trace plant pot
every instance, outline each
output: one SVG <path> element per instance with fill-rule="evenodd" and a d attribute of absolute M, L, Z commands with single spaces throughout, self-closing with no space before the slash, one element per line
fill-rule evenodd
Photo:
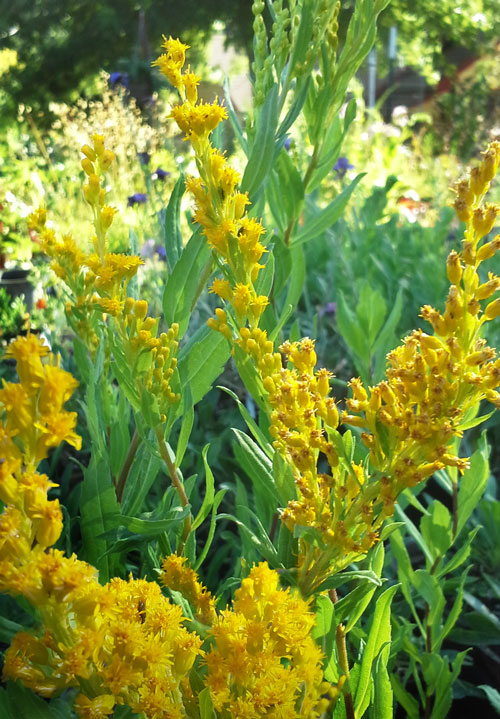
<path fill-rule="evenodd" d="M 8 270 L 4 270 L 0 279 L 0 287 L 3 287 L 11 297 L 13 299 L 23 296 L 28 311 L 31 311 L 33 303 L 33 287 L 28 278 L 29 274 L 29 270 L 18 268 Z"/>

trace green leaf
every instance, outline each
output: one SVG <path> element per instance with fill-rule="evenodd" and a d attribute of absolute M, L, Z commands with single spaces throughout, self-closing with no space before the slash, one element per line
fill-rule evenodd
<path fill-rule="evenodd" d="M 464 587 L 468 572 L 467 569 L 462 575 L 454 603 L 447 617 L 442 630 L 433 643 L 432 647 L 433 651 L 440 651 L 441 645 L 443 641 L 450 632 L 456 623 L 462 611 L 463 601 Z"/>
<path fill-rule="evenodd" d="M 259 444 L 260 448 L 263 450 L 270 460 L 273 460 L 275 452 L 269 439 L 264 434 L 249 412 L 247 408 L 233 391 L 223 386 L 219 385 L 217 388 L 227 393 L 237 404 L 239 410 L 250 431 Z"/>
<path fill-rule="evenodd" d="M 248 144 L 246 138 L 245 138 L 238 118 L 232 103 L 229 76 L 225 75 L 223 86 L 224 90 L 225 104 L 228 114 L 228 118 L 235 134 L 244 153 L 248 156 Z"/>
<path fill-rule="evenodd" d="M 180 222 L 180 212 L 181 202 L 185 189 L 185 178 L 182 171 L 173 189 L 167 206 L 163 212 L 163 218 L 160 212 L 160 221 L 163 219 L 163 237 L 167 263 L 170 270 L 176 265 L 183 251 L 183 247 L 182 234 Z"/>
<path fill-rule="evenodd" d="M 190 507 L 173 507 L 168 513 L 166 517 L 162 519 L 143 519 L 130 516 L 121 515 L 117 521 L 117 527 L 124 527 L 134 534 L 145 534 L 152 537 L 160 534 L 164 532 L 168 529 L 181 523 L 185 517 L 189 514 Z"/>
<path fill-rule="evenodd" d="M 355 188 L 362 178 L 367 173 L 360 173 L 329 205 L 311 218 L 306 216 L 306 220 L 302 229 L 294 238 L 293 243 L 296 246 L 317 238 L 326 230 L 332 227 L 335 223 L 342 215 Z"/>
<path fill-rule="evenodd" d="M 278 86 L 274 83 L 267 95 L 258 118 L 257 130 L 253 141 L 248 160 L 241 183 L 241 192 L 248 192 L 252 200 L 269 173 L 275 160 L 275 135 L 278 119 Z"/>
<path fill-rule="evenodd" d="M 272 469 L 272 463 L 270 459 L 250 437 L 234 427 L 233 431 L 238 441 L 238 445 L 234 445 L 235 456 L 239 464 L 249 476 L 255 489 L 265 495 L 273 511 L 280 503 L 280 497 L 275 484 Z"/>
<path fill-rule="evenodd" d="M 375 663 L 374 678 L 373 719 L 393 719 L 393 692 L 387 669 L 390 647 L 390 641 L 380 651 Z"/>
<path fill-rule="evenodd" d="M 420 707 L 418 701 L 410 694 L 406 691 L 396 674 L 391 674 L 391 684 L 397 701 L 405 711 L 407 715 L 407 719 L 419 719 L 420 715 Z"/>
<path fill-rule="evenodd" d="M 470 531 L 467 539 L 464 543 L 452 557 L 447 564 L 444 565 L 440 570 L 436 572 L 436 577 L 439 579 L 452 572 L 464 563 L 470 555 L 472 541 L 481 527 L 476 527 Z"/>
<path fill-rule="evenodd" d="M 413 586 L 417 592 L 429 606 L 429 611 L 428 622 L 433 628 L 438 624 L 441 619 L 445 604 L 445 599 L 444 594 L 436 577 L 425 569 L 418 569 L 413 574 L 412 582 Z"/>
<path fill-rule="evenodd" d="M 246 506 L 245 510 L 255 523 L 259 532 L 259 536 L 249 527 L 238 519 L 233 515 L 225 513 L 219 515 L 219 518 L 228 519 L 236 523 L 240 530 L 249 538 L 251 542 L 257 549 L 263 558 L 267 560 L 269 564 L 273 567 L 279 566 L 278 556 L 275 548 L 269 538 L 257 515 Z"/>
<path fill-rule="evenodd" d="M 487 421 L 496 412 L 496 408 L 489 413 L 485 415 L 479 416 L 464 422 L 457 426 L 457 431 L 464 431 L 471 428 L 475 427 L 482 423 Z"/>
<path fill-rule="evenodd" d="M 369 705 L 372 666 L 382 649 L 391 639 L 390 609 L 392 600 L 399 586 L 395 585 L 386 590 L 379 596 L 375 606 L 373 618 L 362 657 L 359 678 L 354 701 L 355 707 L 355 713 L 357 717 L 362 717 Z"/>
<path fill-rule="evenodd" d="M 163 298 L 163 308 L 166 322 L 169 326 L 176 321 L 179 325 L 179 337 L 183 336 L 187 328 L 193 307 L 200 292 L 200 277 L 206 282 L 211 266 L 211 251 L 199 227 L 185 246 L 166 283 Z"/>
<path fill-rule="evenodd" d="M 395 344 L 395 331 L 400 319 L 403 307 L 403 291 L 401 287 L 398 292 L 390 313 L 374 344 L 372 348 L 372 354 L 376 355 L 373 376 L 374 381 L 379 381 L 384 376 L 386 361 L 386 356 L 388 352 Z"/>
<path fill-rule="evenodd" d="M 83 544 L 83 558 L 98 569 L 101 582 L 106 582 L 115 575 L 115 563 L 112 557 L 105 555 L 108 545 L 107 540 L 100 537 L 108 531 L 116 527 L 119 514 L 119 508 L 114 488 L 111 481 L 110 470 L 107 458 L 103 457 L 97 458 L 93 452 L 89 465 L 84 471 L 84 477 L 82 485 L 80 505 L 81 509 L 81 529 Z"/>
<path fill-rule="evenodd" d="M 278 214 L 282 214 L 284 220 L 280 228 L 284 230 L 290 221 L 298 217 L 301 210 L 304 198 L 304 187 L 299 173 L 295 165 L 290 156 L 285 149 L 281 149 L 270 177 L 270 189 L 274 194 L 279 210 Z"/>
<path fill-rule="evenodd" d="M 20 681 L 14 682 L 8 681 L 6 685 L 6 689 L 0 690 L 0 713 L 3 719 L 71 719 L 72 713 L 69 704 L 59 699 L 52 700 L 48 702 L 37 695 L 31 690 L 23 686 Z"/>
<path fill-rule="evenodd" d="M 0 615 L 0 642 L 4 644 L 10 644 L 11 641 L 14 635 L 25 629 L 22 625 L 7 618 Z"/>
<path fill-rule="evenodd" d="M 161 458 L 151 450 L 150 446 L 144 443 L 140 446 L 134 459 L 126 481 L 121 508 L 124 515 L 128 515 L 135 516 L 141 512 L 145 498 L 156 479 L 161 466 Z M 151 432 L 150 442 L 154 442 L 154 436 Z"/>
<path fill-rule="evenodd" d="M 430 550 L 434 558 L 443 557 L 451 546 L 452 542 L 452 520 L 451 515 L 447 508 L 438 500 L 434 500 L 431 505 L 428 513 L 421 518 L 420 524 L 420 528 L 423 538 Z"/>
<path fill-rule="evenodd" d="M 176 450 L 175 464 L 178 468 L 182 463 L 183 458 L 188 445 L 189 440 L 193 426 L 194 420 L 194 409 L 191 401 L 188 397 L 184 399 L 188 409 L 183 413 L 180 431 L 177 443 Z M 185 388 L 185 394 L 190 393 L 190 387 L 188 384 Z"/>
<path fill-rule="evenodd" d="M 270 340 L 274 341 L 292 312 L 298 303 L 302 293 L 306 277 L 306 266 L 305 259 L 302 247 L 293 245 L 289 248 L 290 268 L 290 282 L 280 316 L 275 326 L 269 333 Z"/>
<path fill-rule="evenodd" d="M 178 409 L 178 414 L 185 413 L 189 408 L 186 403 L 186 387 L 190 386 L 190 396 L 189 403 L 192 407 L 198 402 L 209 392 L 217 378 L 221 374 L 225 364 L 230 355 L 230 348 L 228 342 L 220 333 L 203 326 L 198 329 L 179 353 L 178 366 L 180 385 L 180 391 L 183 398 Z"/>
<path fill-rule="evenodd" d="M 314 21 L 313 8 L 313 4 L 306 3 L 301 6 L 301 11 L 299 15 L 300 21 L 296 36 L 295 41 L 289 63 L 288 73 L 291 74 L 294 70 L 297 64 L 301 65 L 305 59 L 307 51 L 310 47 Z"/>
<path fill-rule="evenodd" d="M 338 329 L 346 344 L 353 354 L 356 368 L 365 383 L 369 382 L 370 362 L 371 356 L 370 347 L 367 342 L 365 332 L 358 320 L 355 313 L 346 299 L 343 293 L 339 290 L 337 296 L 337 303 L 336 320 Z"/>
<path fill-rule="evenodd" d="M 192 523 L 191 530 L 193 532 L 202 524 L 212 508 L 214 499 L 214 477 L 207 459 L 207 455 L 210 445 L 206 444 L 202 451 L 202 457 L 205 469 L 205 493 L 202 504 L 198 513 Z"/>
<path fill-rule="evenodd" d="M 335 633 L 336 627 L 334 606 L 331 600 L 326 596 L 316 596 L 315 605 L 315 625 L 312 631 L 312 636 L 321 647 L 325 656 L 324 665 L 327 666 L 334 654 L 335 644 Z"/>
<path fill-rule="evenodd" d="M 318 588 L 317 592 L 322 592 L 342 586 L 346 582 L 352 580 L 360 580 L 370 582 L 377 587 L 382 586 L 382 581 L 373 570 L 355 570 L 353 571 L 343 571 L 325 580 Z"/>
<path fill-rule="evenodd" d="M 399 519 L 403 521 L 409 534 L 411 535 L 421 549 L 428 561 L 432 566 L 433 560 L 433 556 L 425 541 L 413 522 L 404 512 L 399 505 L 396 505 L 395 515 Z"/>
<path fill-rule="evenodd" d="M 214 537 L 217 517 L 217 510 L 225 495 L 227 490 L 219 490 L 215 495 L 212 507 L 211 519 L 206 542 L 201 552 L 198 557 L 197 561 L 193 568 L 197 572 L 205 559 L 211 546 Z"/>
<path fill-rule="evenodd" d="M 130 408 L 125 395 L 123 392 L 118 392 L 118 402 L 116 415 L 110 429 L 109 440 L 109 451 L 110 465 L 113 476 L 118 476 L 125 460 L 130 444 L 129 420 L 130 418 Z"/>
<path fill-rule="evenodd" d="M 216 719 L 216 715 L 214 709 L 209 687 L 207 687 L 201 691 L 198 696 L 198 703 L 200 715 L 200 719 Z"/>
<path fill-rule="evenodd" d="M 500 694 L 497 690 L 490 686 L 482 684 L 477 687 L 483 690 L 487 696 L 488 699 L 492 707 L 496 710 L 499 715 L 500 713 Z"/>
<path fill-rule="evenodd" d="M 488 460 L 489 452 L 485 433 L 483 432 L 478 448 L 471 457 L 470 468 L 465 471 L 460 481 L 460 485 L 458 495 L 458 509 L 457 536 L 458 536 L 484 493 L 489 475 L 489 464 Z"/>
<path fill-rule="evenodd" d="M 90 376 L 92 364 L 89 354 L 89 352 L 83 342 L 76 336 L 73 337 L 73 352 L 75 361 L 79 371 L 79 374 L 85 385 L 88 385 L 90 381 Z"/>
<path fill-rule="evenodd" d="M 377 587 L 369 582 L 363 582 L 337 602 L 335 606 L 335 613 L 337 622 L 344 623 L 348 617 L 345 629 L 346 634 L 352 630 L 361 617 L 364 611 L 370 602 Z"/>

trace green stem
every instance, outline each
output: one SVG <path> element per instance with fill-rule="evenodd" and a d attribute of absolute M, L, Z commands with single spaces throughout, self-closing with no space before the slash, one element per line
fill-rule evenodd
<path fill-rule="evenodd" d="M 350 676 L 345 633 L 343 625 L 339 624 L 336 629 L 336 643 L 341 670 L 346 677 L 346 680 L 343 687 L 343 691 L 346 713 L 346 719 L 356 719 L 352 694 L 350 686 Z M 334 604 L 339 600 L 335 589 L 329 590 L 329 597 Z"/>
<path fill-rule="evenodd" d="M 171 481 L 179 496 L 182 507 L 189 507 L 189 501 L 185 492 L 184 486 L 179 478 L 175 464 L 171 459 L 168 451 L 161 426 L 158 426 L 154 429 L 158 442 L 160 454 L 167 467 Z M 182 555 L 191 530 L 192 521 L 190 513 L 185 519 L 183 533 L 177 549 L 177 554 Z"/>
<path fill-rule="evenodd" d="M 130 470 L 132 464 L 138 448 L 142 442 L 136 428 L 131 440 L 127 454 L 116 485 L 116 495 L 118 503 L 122 503 L 123 495 L 126 483 Z"/>
<path fill-rule="evenodd" d="M 458 482 L 452 480 L 452 534 L 453 540 L 455 540 L 458 532 Z"/>

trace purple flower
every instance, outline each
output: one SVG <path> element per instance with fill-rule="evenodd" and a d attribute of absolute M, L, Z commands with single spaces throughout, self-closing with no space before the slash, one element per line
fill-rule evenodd
<path fill-rule="evenodd" d="M 159 257 L 163 260 L 167 259 L 166 258 L 166 251 L 164 246 L 162 245 L 157 245 L 156 247 L 156 251 Z"/>
<path fill-rule="evenodd" d="M 111 72 L 109 78 L 109 84 L 112 88 L 118 85 L 122 85 L 123 87 L 128 88 L 129 84 L 129 78 L 127 73 L 117 72 Z"/>
<path fill-rule="evenodd" d="M 149 164 L 150 160 L 150 156 L 149 153 L 144 151 L 145 152 L 138 152 L 137 154 L 140 164 L 145 165 Z"/>
<path fill-rule="evenodd" d="M 329 315 L 334 315 L 336 311 L 336 302 L 328 302 L 327 304 L 319 309 L 319 316 L 322 317 L 326 314 Z"/>
<path fill-rule="evenodd" d="M 291 138 L 289 137 L 288 136 L 285 140 L 284 145 L 285 150 L 288 152 L 290 149 L 292 142 Z"/>
<path fill-rule="evenodd" d="M 137 204 L 143 204 L 147 202 L 147 195 L 143 193 L 136 193 L 133 195 L 128 197 L 128 206 L 131 207 Z"/>
<path fill-rule="evenodd" d="M 164 170 L 161 168 L 157 168 L 153 174 L 153 179 L 157 179 L 161 181 L 164 181 L 170 174 L 169 172 Z"/>
<path fill-rule="evenodd" d="M 348 158 L 344 157 L 339 157 L 333 168 L 334 171 L 337 172 L 338 176 L 342 178 L 346 173 L 349 169 L 353 169 L 355 166 L 348 162 Z"/>

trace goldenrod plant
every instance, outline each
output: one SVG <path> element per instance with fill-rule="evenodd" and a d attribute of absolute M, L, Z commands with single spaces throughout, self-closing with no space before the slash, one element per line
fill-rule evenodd
<path fill-rule="evenodd" d="M 74 333 L 74 377 L 41 339 L 30 333 L 11 342 L 5 356 L 15 361 L 18 381 L 5 382 L 0 394 L 0 500 L 0 587 L 32 619 L 3 626 L 11 641 L 4 658 L 3 678 L 10 683 L 0 696 L 5 712 L 72 712 L 85 719 L 128 716 L 199 719 L 392 718 L 395 698 L 411 717 L 445 718 L 465 652 L 451 662 L 440 652 L 460 613 L 466 573 L 459 580 L 459 595 L 448 615 L 439 580 L 465 564 L 475 532 L 447 559 L 483 491 L 487 476 L 487 452 L 483 442 L 470 461 L 459 448 L 463 432 L 491 416 L 478 414 L 481 400 L 499 407 L 500 362 L 482 334 L 500 312 L 499 277 L 482 275 L 482 265 L 500 249 L 500 238 L 489 238 L 500 208 L 484 201 L 500 161 L 500 143 L 492 143 L 466 178 L 456 183 L 454 206 L 466 229 L 461 249 L 450 251 L 446 265 L 450 288 L 442 312 L 427 305 L 421 311 L 428 330 L 416 329 L 388 355 L 385 378 L 371 387 L 355 376 L 343 408 L 331 393 L 332 371 L 318 366 L 314 338 L 286 337 L 288 319 L 301 291 L 304 269 L 300 248 L 340 217 L 356 183 L 325 208 L 316 207 L 308 193 L 318 186 L 349 125 L 336 119 L 349 79 L 373 43 L 376 17 L 385 3 L 358 1 L 343 49 L 337 59 L 336 20 L 340 2 L 270 2 L 273 25 L 269 42 L 260 4 L 255 2 L 256 76 L 255 114 L 244 134 L 228 104 L 198 100 L 198 76 L 185 66 L 187 46 L 177 39 L 164 38 L 163 51 L 154 64 L 180 94 L 170 113 L 193 152 L 198 173 L 185 180 L 194 205 L 195 232 L 185 245 L 180 239 L 179 186 L 168 208 L 175 261 L 165 285 L 164 317 L 151 317 L 137 287 L 138 255 L 112 253 L 107 236 L 116 211 L 108 202 L 106 174 L 116 160 L 104 137 L 96 133 L 82 149 L 83 197 L 94 219 L 92 237 L 57 235 L 41 208 L 29 220 L 65 289 L 67 321 Z M 214 476 L 203 448 L 204 486 L 180 470 L 192 437 L 196 404 L 210 389 L 231 355 L 252 405 L 231 392 L 251 433 L 236 432 L 239 462 L 251 481 L 249 507 L 231 509 L 227 478 Z M 63 521 L 64 497 L 48 469 L 48 452 L 65 441 L 78 453 L 83 435 L 89 446 L 77 456 L 82 468 L 78 556 Z M 231 526 L 234 544 L 240 536 L 241 555 L 218 585 L 207 587 L 201 579 L 216 556 L 220 523 Z M 306 114 L 312 149 L 307 168 L 296 168 L 283 148 L 287 132 L 300 111 Z M 240 174 L 215 144 L 217 128 L 230 115 L 249 162 Z M 406 625 L 390 608 L 403 597 L 425 642 L 424 651 L 415 657 Z M 415 495 L 434 474 L 449 492 L 449 508 L 437 501 L 428 511 Z M 218 303 L 205 325 L 193 331 L 188 319 L 206 287 Z M 413 571 L 401 533 L 407 527 L 425 548 L 426 568 Z M 400 582 L 387 582 L 383 546 L 390 536 Z M 409 501 L 423 510 L 420 534 L 404 511 Z M 417 684 L 420 702 L 410 695 L 411 680 Z M 402 647 L 410 660 L 396 664 Z"/>

